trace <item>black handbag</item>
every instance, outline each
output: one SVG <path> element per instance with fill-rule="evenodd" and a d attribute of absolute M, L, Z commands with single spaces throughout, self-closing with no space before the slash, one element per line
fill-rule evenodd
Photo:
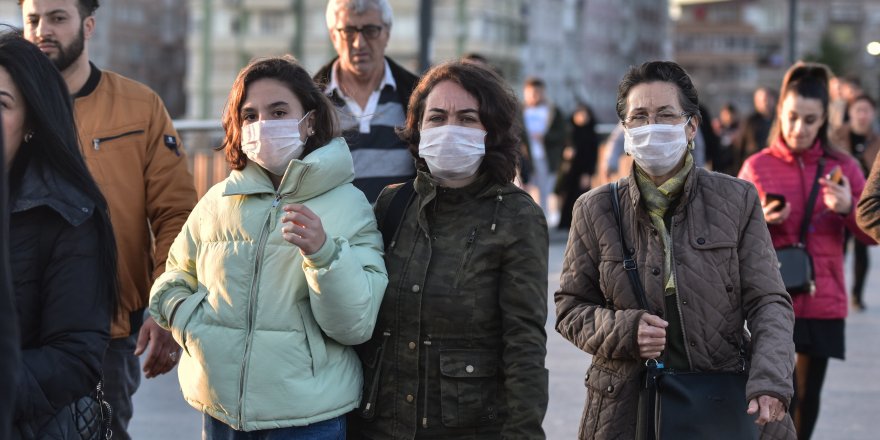
<path fill-rule="evenodd" d="M 807 203 L 805 213 L 801 224 L 798 244 L 775 249 L 776 251 L 779 268 L 786 291 L 791 295 L 803 294 L 807 293 L 811 295 L 815 293 L 815 273 L 812 259 L 806 249 L 806 240 L 808 230 L 819 189 L 818 180 L 824 171 L 825 161 L 824 157 L 819 159 L 817 171 Z"/>
<path fill-rule="evenodd" d="M 111 406 L 104 398 L 102 382 L 99 382 L 95 390 L 88 394 L 63 407 L 43 425 L 33 437 L 72 440 L 107 440 L 112 438 L 112 432 L 110 426 L 112 414 Z"/>
<path fill-rule="evenodd" d="M 663 363 L 657 360 L 646 361 L 646 369 L 642 376 L 638 407 L 636 439 L 643 440 L 692 439 L 745 440 L 758 438 L 758 429 L 754 417 L 747 414 L 745 352 L 741 343 L 742 370 L 735 372 L 681 372 L 664 368 Z M 611 182 L 613 211 L 617 224 L 619 237 L 623 250 L 624 266 L 632 285 L 634 293 L 642 309 L 648 310 L 647 298 L 638 276 L 637 266 L 633 258 L 633 250 L 626 245 L 621 217 L 617 182 Z"/>

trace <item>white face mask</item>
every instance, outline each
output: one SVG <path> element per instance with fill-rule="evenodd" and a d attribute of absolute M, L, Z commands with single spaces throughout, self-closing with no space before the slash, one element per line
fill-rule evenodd
<path fill-rule="evenodd" d="M 485 137 L 487 132 L 483 130 L 455 125 L 438 126 L 420 131 L 419 156 L 424 158 L 432 175 L 441 179 L 452 180 L 464 179 L 473 176 L 477 171 L 485 154 Z"/>
<path fill-rule="evenodd" d="M 284 175 L 288 166 L 291 161 L 300 157 L 304 149 L 305 141 L 300 138 L 299 125 L 312 111 L 308 111 L 301 120 L 291 119 L 257 121 L 242 127 L 242 150 L 249 159 L 271 173 L 280 176 Z"/>
<path fill-rule="evenodd" d="M 667 175 L 679 163 L 684 154 L 688 144 L 685 127 L 689 121 L 677 125 L 651 124 L 640 127 L 624 130 L 625 141 L 624 146 L 625 151 L 632 156 L 636 164 L 649 175 L 657 177 Z"/>

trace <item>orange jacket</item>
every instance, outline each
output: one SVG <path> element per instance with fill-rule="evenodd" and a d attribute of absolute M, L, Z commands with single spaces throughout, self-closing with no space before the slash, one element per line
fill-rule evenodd
<path fill-rule="evenodd" d="M 166 259 L 170 246 L 185 222 L 197 199 L 191 174 L 188 170 L 183 148 L 162 101 L 154 92 L 144 85 L 109 71 L 101 71 L 92 64 L 92 72 L 84 87 L 74 97 L 75 118 L 82 152 L 92 174 L 107 200 L 117 244 L 120 297 L 118 309 L 111 330 L 111 338 L 126 337 L 139 329 L 148 300 L 150 287 L 155 279 L 164 272 Z"/>

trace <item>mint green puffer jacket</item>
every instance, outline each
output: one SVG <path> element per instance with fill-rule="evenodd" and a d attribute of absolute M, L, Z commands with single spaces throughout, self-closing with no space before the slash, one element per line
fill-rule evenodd
<path fill-rule="evenodd" d="M 170 330 L 183 351 L 178 373 L 184 397 L 193 407 L 239 430 L 248 431 L 305 425 L 343 415 L 358 405 L 362 386 L 361 364 L 351 346 L 370 339 L 387 282 L 381 239 L 372 210 L 363 193 L 351 185 L 354 174 L 351 155 L 345 141 L 339 137 L 300 160 L 292 161 L 276 193 L 263 168 L 252 163 L 211 188 L 197 205 L 170 249 L 165 273 L 153 285 L 149 309 L 158 324 Z M 317 253 L 304 258 L 298 248 L 281 238 L 282 205 L 302 202 L 320 217 L 328 239 Z"/>

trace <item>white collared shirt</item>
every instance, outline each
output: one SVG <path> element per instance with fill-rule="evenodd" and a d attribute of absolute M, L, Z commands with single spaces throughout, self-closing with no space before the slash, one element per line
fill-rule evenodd
<path fill-rule="evenodd" d="M 396 91 L 396 82 L 392 74 L 387 58 L 384 62 L 384 77 L 375 90 L 370 95 L 365 108 L 361 108 L 359 104 L 352 98 L 345 95 L 343 91 L 339 86 L 337 72 L 339 60 L 335 61 L 331 69 L 330 77 L 330 81 L 325 92 L 329 95 L 336 91 L 338 92 L 338 96 L 342 98 L 351 114 L 359 123 L 359 133 L 369 133 L 372 119 L 376 110 L 382 90 L 389 85 Z"/>

